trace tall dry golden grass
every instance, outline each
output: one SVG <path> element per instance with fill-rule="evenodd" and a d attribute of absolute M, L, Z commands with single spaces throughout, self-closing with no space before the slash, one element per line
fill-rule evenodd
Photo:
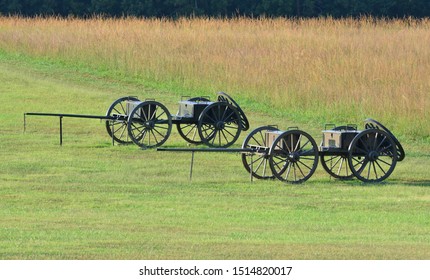
<path fill-rule="evenodd" d="M 430 104 L 430 20 L 376 20 L 371 18 L 335 20 L 328 18 L 301 20 L 275 19 L 182 19 L 175 21 L 160 19 L 106 19 L 96 18 L 89 20 L 48 18 L 30 19 L 15 17 L 2 17 L 0 21 L 0 49 L 40 57 L 59 59 L 66 62 L 83 64 L 100 69 L 111 69 L 116 72 L 140 78 L 144 81 L 166 84 L 184 90 L 212 93 L 220 90 L 268 104 L 276 110 L 289 112 L 292 119 L 322 123 L 331 122 L 358 122 L 367 117 L 372 117 L 385 123 L 396 132 L 414 138 L 428 138 L 430 131 L 430 116 L 428 108 Z"/>

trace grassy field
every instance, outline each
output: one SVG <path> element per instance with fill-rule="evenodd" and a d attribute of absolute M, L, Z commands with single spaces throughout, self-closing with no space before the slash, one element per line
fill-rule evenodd
<path fill-rule="evenodd" d="M 88 71 L 66 68 L 61 65 L 1 55 L 0 60 L 0 102 L 2 110 L 0 117 L 0 202 L 0 259 L 430 259 L 430 183 L 427 170 L 430 163 L 429 150 L 426 144 L 406 143 L 407 156 L 385 183 L 376 185 L 365 185 L 357 181 L 341 182 L 331 179 L 319 167 L 315 175 L 303 185 L 286 185 L 277 181 L 256 181 L 251 184 L 238 154 L 196 154 L 193 182 L 188 181 L 190 154 L 166 154 L 154 151 L 142 151 L 133 146 L 112 146 L 103 124 L 98 121 L 65 119 L 64 124 L 64 146 L 58 146 L 58 119 L 32 117 L 28 119 L 27 133 L 23 134 L 23 112 L 32 111 L 102 114 L 115 98 L 126 95 L 152 96 L 166 104 L 173 111 L 178 96 L 166 92 L 156 91 L 119 80 L 109 79 Z M 287 125 L 286 119 L 258 113 L 249 112 L 253 127 L 275 122 Z M 174 131 L 166 146 L 186 146 Z M 316 139 L 320 139 L 317 131 L 303 124 L 301 128 L 311 131 Z"/>

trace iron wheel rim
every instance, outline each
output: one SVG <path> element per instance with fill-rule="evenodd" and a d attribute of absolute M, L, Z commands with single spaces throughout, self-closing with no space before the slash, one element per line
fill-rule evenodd
<path fill-rule="evenodd" d="M 198 145 L 203 143 L 198 132 L 198 124 L 178 123 L 176 125 L 178 132 L 183 139 L 189 143 Z"/>
<path fill-rule="evenodd" d="M 368 129 L 358 134 L 352 141 L 348 150 L 348 160 L 352 173 L 360 180 L 366 183 L 381 182 L 390 176 L 396 166 L 397 160 L 397 152 L 396 145 L 388 132 L 378 129 Z"/>
<path fill-rule="evenodd" d="M 244 166 L 248 173 L 252 172 L 252 176 L 259 179 L 271 179 L 275 178 L 270 167 L 268 154 L 269 148 L 266 142 L 265 131 L 276 131 L 279 129 L 271 126 L 263 126 L 258 128 L 257 128 L 248 134 L 243 143 L 241 148 L 246 149 L 253 148 L 258 146 L 261 147 L 267 147 L 265 152 L 259 153 L 251 157 L 245 154 L 242 154 L 242 162 Z M 250 168 L 252 164 L 252 169 Z"/>
<path fill-rule="evenodd" d="M 354 175 L 351 171 L 349 165 L 348 156 L 344 155 L 333 155 L 327 156 L 325 155 L 321 155 L 320 158 L 321 164 L 324 169 L 331 177 L 342 180 L 350 180 L 354 178 Z"/>
<path fill-rule="evenodd" d="M 306 132 L 298 130 L 289 130 L 278 136 L 273 143 L 270 149 L 269 156 L 269 164 L 275 177 L 284 182 L 293 183 L 293 184 L 302 183 L 309 179 L 314 173 L 318 164 L 318 148 L 314 139 Z"/>
<path fill-rule="evenodd" d="M 247 131 L 249 128 L 249 122 L 244 112 L 240 107 L 236 101 L 231 97 L 227 94 L 223 92 L 219 92 L 218 95 L 218 101 L 222 102 L 226 102 L 234 106 L 238 112 L 240 117 L 240 121 L 241 127 L 243 131 Z"/>
<path fill-rule="evenodd" d="M 236 121 L 240 119 L 240 116 L 236 109 L 230 104 L 223 102 L 216 102 L 211 104 L 204 109 L 199 117 L 198 126 L 198 132 L 203 143 L 210 147 L 225 148 L 230 146 L 235 143 L 239 136 L 241 131 L 241 125 Z"/>
<path fill-rule="evenodd" d="M 130 114 L 128 121 L 128 132 L 129 136 L 134 143 L 143 149 L 153 148 L 158 147 L 165 143 L 170 135 L 172 127 L 172 121 L 171 116 L 167 108 L 161 103 L 154 101 L 144 101 L 134 108 Z"/>
<path fill-rule="evenodd" d="M 382 130 L 388 133 L 396 145 L 397 153 L 397 161 L 402 161 L 405 157 L 405 152 L 400 142 L 394 135 L 391 131 L 379 122 L 373 119 L 369 118 L 365 120 L 365 128 L 368 129 L 374 129 L 374 128 Z"/>
<path fill-rule="evenodd" d="M 125 116 L 126 120 L 122 121 L 112 120 L 111 122 L 110 120 L 105 122 L 107 131 L 109 136 L 114 139 L 117 143 L 124 144 L 129 144 L 133 141 L 128 137 L 127 126 L 127 118 L 128 120 L 126 105 L 124 104 L 128 101 L 140 101 L 135 97 L 126 96 L 128 97 L 123 97 L 116 100 L 111 104 L 106 113 L 106 116 L 111 117 L 116 114 L 117 115 L 121 115 Z M 118 128 L 116 123 L 120 124 Z M 114 128 L 112 132 L 112 127 Z M 113 121 L 113 127 L 112 125 Z"/>

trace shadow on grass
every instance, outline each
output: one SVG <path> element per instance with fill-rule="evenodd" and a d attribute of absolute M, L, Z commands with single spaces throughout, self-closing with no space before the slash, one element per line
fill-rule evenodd
<path fill-rule="evenodd" d="M 361 187 L 378 187 L 385 186 L 387 187 L 399 185 L 409 186 L 424 187 L 430 187 L 430 180 L 425 179 L 423 180 L 417 179 L 419 180 L 414 180 L 388 179 L 382 182 L 370 183 L 366 183 L 354 178 L 355 179 L 341 180 L 332 178 L 327 180 L 315 180 L 314 183 L 321 185 L 330 185 L 335 184 L 338 186 Z M 305 184 L 309 184 L 312 179 L 304 183 Z"/>
<path fill-rule="evenodd" d="M 423 180 L 416 180 L 412 181 L 402 180 L 393 180 L 393 183 L 398 184 L 409 186 L 426 187 L 430 187 L 430 180 L 425 179 Z"/>

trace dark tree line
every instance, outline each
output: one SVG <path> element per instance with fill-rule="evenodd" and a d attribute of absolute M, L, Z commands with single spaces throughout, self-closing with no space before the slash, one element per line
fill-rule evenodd
<path fill-rule="evenodd" d="M 95 15 L 100 15 L 116 17 L 125 16 L 161 17 L 198 16 L 221 17 L 250 16 L 257 17 L 261 16 L 272 17 L 284 16 L 289 17 L 315 17 L 319 16 L 346 17 L 353 17 L 365 15 L 379 17 L 426 17 L 430 16 L 430 0 L 0 0 L 0 14 L 7 15 L 37 16 L 43 15 L 87 17 Z"/>

